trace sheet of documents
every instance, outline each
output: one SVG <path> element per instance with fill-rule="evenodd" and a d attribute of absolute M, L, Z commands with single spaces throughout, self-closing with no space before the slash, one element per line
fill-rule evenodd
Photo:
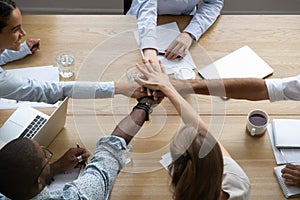
<path fill-rule="evenodd" d="M 172 23 L 165 24 L 163 25 L 157 26 L 156 33 L 157 31 L 157 44 L 160 52 L 165 52 L 165 50 L 173 40 L 177 37 L 180 32 L 176 22 L 172 22 Z M 183 60 L 179 61 L 177 60 L 179 59 L 171 60 L 167 60 L 164 56 L 158 55 L 158 59 L 161 60 L 165 68 L 167 73 L 170 74 L 177 72 L 180 68 L 187 67 L 191 69 L 195 69 L 196 67 L 192 57 L 190 53 L 188 53 L 184 58 Z M 139 35 L 138 30 L 135 30 L 134 33 L 135 38 L 138 44 L 139 44 Z"/>
<path fill-rule="evenodd" d="M 6 70 L 11 73 L 15 76 L 21 78 L 28 78 L 43 81 L 59 81 L 59 73 L 57 67 L 49 66 L 42 66 L 38 67 L 32 67 L 16 69 Z M 5 98 L 0 98 L 0 109 L 14 109 L 20 106 L 25 106 L 23 105 L 40 108 L 49 107 L 56 107 L 58 106 L 57 102 L 56 104 L 48 104 L 41 102 L 36 102 L 20 101 L 18 102 L 14 100 L 4 99 Z"/>
<path fill-rule="evenodd" d="M 85 168 L 74 168 L 74 169 L 67 171 L 61 174 L 59 174 L 53 177 L 54 181 L 49 185 L 46 187 L 50 190 L 62 189 L 65 184 L 69 182 L 71 182 L 79 177 L 84 170 L 83 169 Z"/>
<path fill-rule="evenodd" d="M 286 164 L 286 161 L 290 163 L 296 163 L 300 162 L 300 149 L 298 148 L 299 149 L 294 148 L 282 149 L 277 148 L 274 143 L 274 137 L 273 133 L 272 124 L 268 124 L 267 128 L 268 132 L 268 133 L 272 147 L 275 158 L 277 164 Z"/>

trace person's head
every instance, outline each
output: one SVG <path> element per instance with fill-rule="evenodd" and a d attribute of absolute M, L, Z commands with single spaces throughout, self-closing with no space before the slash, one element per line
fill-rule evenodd
<path fill-rule="evenodd" d="M 201 129 L 197 129 L 192 126 L 184 126 L 174 138 L 171 144 L 170 149 L 173 162 L 170 167 L 172 175 L 172 180 L 173 196 L 175 200 L 196 200 L 198 199 L 215 200 L 219 199 L 221 188 L 223 169 L 223 159 L 220 147 L 214 137 L 208 132 Z"/>
<path fill-rule="evenodd" d="M 19 138 L 12 141 L 3 147 L 0 151 L 0 192 L 7 197 L 13 199 L 28 199 L 33 197 L 37 195 L 45 186 L 49 182 L 50 178 L 50 169 L 49 160 L 53 154 L 43 147 L 39 146 L 39 145 L 36 141 L 24 138 Z"/>
<path fill-rule="evenodd" d="M 22 37 L 24 37 L 26 34 L 22 27 L 22 16 L 20 11 L 16 6 L 15 2 L 11 0 L 0 0 L 0 49 L 9 49 L 18 51 L 20 48 Z"/>

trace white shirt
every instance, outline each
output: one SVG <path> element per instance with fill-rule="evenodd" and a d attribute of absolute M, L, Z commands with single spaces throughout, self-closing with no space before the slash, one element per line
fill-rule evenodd
<path fill-rule="evenodd" d="M 223 157 L 224 167 L 222 185 L 222 190 L 227 193 L 229 194 L 229 200 L 248 200 L 250 199 L 251 187 L 249 179 L 245 173 L 242 169 L 232 158 L 228 157 Z"/>
<path fill-rule="evenodd" d="M 156 35 L 157 15 L 194 15 L 188 26 L 183 31 L 190 33 L 197 41 L 203 33 L 214 23 L 216 19 L 220 14 L 221 9 L 223 8 L 224 0 L 204 0 L 199 4 L 199 0 L 133 0 L 131 7 L 127 13 L 127 15 L 136 15 L 137 19 L 139 33 L 140 39 L 140 49 L 151 48 L 158 49 L 156 42 Z M 196 7 L 198 3 L 198 10 Z"/>
<path fill-rule="evenodd" d="M 271 102 L 285 100 L 289 100 L 300 101 L 300 74 L 297 76 L 279 79 L 266 79 L 265 82 L 268 90 L 269 98 Z"/>

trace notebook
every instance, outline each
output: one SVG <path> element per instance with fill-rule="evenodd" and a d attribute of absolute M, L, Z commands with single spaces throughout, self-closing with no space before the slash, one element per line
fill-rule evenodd
<path fill-rule="evenodd" d="M 273 73 L 273 69 L 261 58 L 248 46 L 245 46 L 241 48 L 212 63 L 200 69 L 199 69 L 198 73 L 205 79 L 233 78 L 247 78 L 251 77 L 258 78 L 264 78 L 269 75 Z"/>
<path fill-rule="evenodd" d="M 288 198 L 298 196 L 300 195 L 300 188 L 292 186 L 286 186 L 284 182 L 284 180 L 281 175 L 282 175 L 281 171 L 285 166 L 286 165 L 282 165 L 280 166 L 274 167 L 274 173 L 277 178 L 278 181 L 280 185 L 285 197 Z"/>
<path fill-rule="evenodd" d="M 276 162 L 276 164 L 281 165 L 279 164 L 293 163 L 300 162 L 300 148 L 277 148 L 274 143 L 274 137 L 273 132 L 272 123 L 270 123 L 267 125 L 268 133 L 269 137 L 274 155 Z"/>
<path fill-rule="evenodd" d="M 66 120 L 67 106 L 68 102 L 68 98 L 65 98 L 63 102 L 57 107 L 53 113 L 49 116 L 43 113 L 38 110 L 31 107 L 25 106 L 17 108 L 15 112 L 10 116 L 0 129 L 0 149 L 6 144 L 12 140 L 20 137 L 24 137 L 36 140 L 39 144 L 44 146 L 48 146 L 51 142 L 61 130 L 64 126 Z"/>
<path fill-rule="evenodd" d="M 274 136 L 274 143 L 277 148 L 300 148 L 300 136 L 299 132 L 300 128 L 300 120 L 292 119 L 273 119 L 272 123 L 272 127 Z"/>

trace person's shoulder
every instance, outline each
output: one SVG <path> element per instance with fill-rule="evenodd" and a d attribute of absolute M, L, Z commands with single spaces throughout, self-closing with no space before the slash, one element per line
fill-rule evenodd
<path fill-rule="evenodd" d="M 230 199 L 249 199 L 250 197 L 250 191 L 251 187 L 249 179 L 245 173 L 239 165 L 230 157 L 224 157 L 224 168 L 222 186 L 222 190 L 230 195 Z"/>

